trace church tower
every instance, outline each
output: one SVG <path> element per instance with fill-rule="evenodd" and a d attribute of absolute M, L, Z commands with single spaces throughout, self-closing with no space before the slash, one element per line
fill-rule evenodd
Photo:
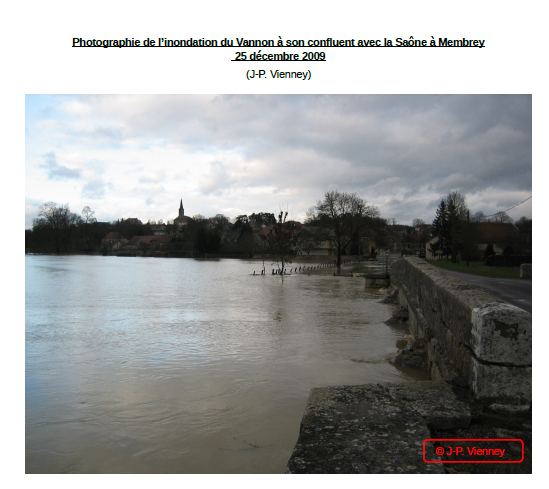
<path fill-rule="evenodd" d="M 181 218 L 184 217 L 184 210 L 183 206 L 182 199 L 181 199 L 179 211 L 179 216 L 177 217 Z"/>

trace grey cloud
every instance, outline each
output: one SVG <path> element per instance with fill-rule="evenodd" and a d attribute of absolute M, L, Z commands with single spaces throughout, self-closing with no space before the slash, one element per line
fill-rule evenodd
<path fill-rule="evenodd" d="M 82 186 L 82 196 L 86 198 L 95 199 L 100 199 L 104 197 L 106 190 L 113 188 L 113 185 L 109 182 L 105 182 L 102 177 L 95 175 L 87 179 L 86 183 Z"/>
<path fill-rule="evenodd" d="M 333 182 L 342 187 L 371 185 L 392 175 L 399 175 L 416 188 L 426 182 L 438 185 L 454 173 L 474 174 L 477 179 L 476 189 L 482 189 L 496 182 L 503 184 L 512 180 L 512 185 L 531 186 L 531 177 L 527 173 L 531 160 L 531 96 L 488 95 L 380 96 L 355 95 L 305 96 L 248 96 L 232 95 L 228 96 L 160 96 L 134 99 L 140 103 L 130 104 L 131 96 L 120 99 L 105 97 L 102 103 L 106 111 L 125 101 L 130 108 L 121 116 L 122 122 L 114 120 L 112 124 L 126 126 L 128 133 L 143 135 L 151 141 L 160 139 L 195 151 L 220 150 L 237 150 L 247 161 L 268 160 L 277 168 L 276 179 L 283 179 L 283 186 L 292 186 L 290 179 L 303 178 L 304 185 Z M 316 163 L 310 160 L 300 165 L 295 158 L 305 152 L 317 156 Z M 336 169 L 330 166 L 329 161 L 339 161 Z M 208 191 L 209 185 L 204 181 L 204 189 Z"/>
<path fill-rule="evenodd" d="M 91 137 L 111 139 L 117 141 L 121 141 L 127 137 L 124 130 L 122 126 L 98 126 L 92 131 L 88 133 Z"/>
<path fill-rule="evenodd" d="M 79 169 L 72 169 L 58 164 L 54 152 L 50 152 L 42 156 L 44 157 L 45 164 L 40 166 L 48 170 L 48 178 L 54 180 L 77 179 L 81 178 L 81 173 Z"/>
<path fill-rule="evenodd" d="M 75 131 L 74 137 L 79 140 L 81 145 L 86 143 L 91 147 L 96 146 L 100 144 L 106 147 L 119 148 L 123 148 L 122 143 L 130 139 L 133 136 L 124 129 L 125 128 L 114 126 L 98 126 L 91 130 L 87 130 Z"/>
<path fill-rule="evenodd" d="M 206 195 L 211 194 L 218 194 L 231 187 L 232 183 L 232 180 L 225 167 L 224 164 L 218 161 L 215 161 L 210 164 L 210 171 L 200 183 L 199 188 L 202 193 Z"/>
<path fill-rule="evenodd" d="M 471 174 L 465 175 L 459 173 L 455 173 L 443 179 L 436 187 L 436 189 L 439 193 L 444 194 L 450 193 L 452 191 L 464 192 L 469 191 L 478 187 L 482 182 L 475 176 Z"/>
<path fill-rule="evenodd" d="M 390 213 L 424 212 L 433 201 L 435 210 L 440 198 L 454 189 L 466 194 L 480 194 L 495 186 L 503 191 L 532 190 L 532 98 L 528 95 L 266 95 L 160 96 L 88 96 L 81 98 L 91 103 L 98 118 L 94 135 L 115 141 L 130 137 L 141 147 L 155 145 L 159 141 L 187 152 L 222 153 L 229 150 L 238 154 L 250 171 L 243 171 L 225 160 L 214 162 L 197 187 L 203 196 L 223 196 L 231 188 L 300 188 L 303 195 L 321 198 L 327 187 L 356 192 L 370 201 L 383 202 Z M 153 183 L 152 176 L 141 176 L 140 183 Z M 185 175 L 182 166 L 177 177 Z"/>

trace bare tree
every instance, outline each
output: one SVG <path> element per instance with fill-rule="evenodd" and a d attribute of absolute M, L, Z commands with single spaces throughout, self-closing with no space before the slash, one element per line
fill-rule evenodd
<path fill-rule="evenodd" d="M 341 258 L 347 247 L 351 242 L 359 239 L 361 232 L 374 222 L 375 218 L 379 218 L 379 212 L 376 206 L 370 205 L 365 201 L 354 193 L 343 193 L 336 190 L 326 192 L 323 201 L 317 201 L 317 205 L 311 209 L 310 223 L 315 224 L 323 228 L 327 231 L 326 238 L 332 241 L 337 253 L 337 266 L 341 266 Z"/>
<path fill-rule="evenodd" d="M 299 233 L 297 243 L 300 251 L 308 254 L 306 255 L 310 255 L 310 252 L 319 246 L 322 240 L 322 231 L 314 227 L 309 226 L 302 229 Z"/>
<path fill-rule="evenodd" d="M 485 215 L 483 211 L 478 211 L 472 216 L 471 217 L 471 222 L 485 222 L 487 221 L 487 217 Z"/>
<path fill-rule="evenodd" d="M 63 245 L 69 241 L 76 226 L 82 222 L 82 218 L 75 213 L 71 213 L 68 204 L 58 206 L 55 202 L 48 202 L 39 207 L 38 218 L 33 221 L 33 226 L 42 226 L 50 229 L 54 242 L 56 254 L 59 254 Z"/>
<path fill-rule="evenodd" d="M 91 210 L 89 206 L 83 208 L 81 213 L 82 219 L 83 225 L 84 223 L 85 235 L 86 247 L 89 251 L 90 248 L 88 230 L 88 225 L 97 222 L 97 220 L 94 216 L 95 212 Z"/>
<path fill-rule="evenodd" d="M 204 223 L 202 222 L 206 220 L 206 218 L 204 215 L 200 214 L 196 214 L 191 218 L 194 220 L 196 224 L 199 224 Z"/>
<path fill-rule="evenodd" d="M 294 221 L 287 221 L 288 212 L 279 211 L 278 219 L 271 232 L 268 236 L 266 242 L 266 251 L 272 258 L 274 262 L 278 263 L 283 274 L 285 266 L 290 260 L 295 253 L 293 245 L 295 236 L 297 231 L 296 226 Z"/>
<path fill-rule="evenodd" d="M 511 217 L 505 212 L 499 212 L 492 216 L 491 220 L 492 222 L 509 223 L 513 223 L 513 221 Z"/>
<path fill-rule="evenodd" d="M 415 227 L 420 226 L 425 224 L 425 221 L 423 219 L 419 218 L 415 218 L 413 221 L 412 226 Z"/>
<path fill-rule="evenodd" d="M 211 222 L 212 221 L 215 228 L 221 231 L 222 231 L 228 228 L 230 223 L 228 218 L 222 214 L 216 214 L 215 216 L 211 218 Z"/>

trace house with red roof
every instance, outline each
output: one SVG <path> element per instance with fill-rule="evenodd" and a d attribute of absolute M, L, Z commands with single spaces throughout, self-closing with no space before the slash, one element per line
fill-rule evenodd
<path fill-rule="evenodd" d="M 473 245 L 477 246 L 480 251 L 484 252 L 488 245 L 492 245 L 496 254 L 501 254 L 506 246 L 506 242 L 519 236 L 519 230 L 513 223 L 491 222 L 479 222 L 477 223 L 469 223 L 469 242 Z M 427 258 L 432 260 L 438 258 L 431 251 L 429 246 L 427 246 Z M 462 238 L 464 242 L 466 239 L 467 230 L 464 230 Z M 430 243 L 436 243 L 439 237 L 435 237 L 430 240 Z"/>
<path fill-rule="evenodd" d="M 101 246 L 102 248 L 106 248 L 110 251 L 122 249 L 128 241 L 121 233 L 117 232 L 110 232 L 102 239 Z"/>
<path fill-rule="evenodd" d="M 171 242 L 172 236 L 168 235 L 154 235 L 152 236 L 135 236 L 129 240 L 126 244 L 126 249 L 135 250 L 140 250 L 157 249 L 162 247 L 166 244 Z"/>

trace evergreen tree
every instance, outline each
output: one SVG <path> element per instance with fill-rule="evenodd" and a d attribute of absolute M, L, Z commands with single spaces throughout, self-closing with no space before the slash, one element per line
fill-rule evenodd
<path fill-rule="evenodd" d="M 435 218 L 433 222 L 432 235 L 438 237 L 438 242 L 431 244 L 431 251 L 436 254 L 437 253 L 448 256 L 450 253 L 449 241 L 450 243 L 449 222 L 445 199 L 442 199 L 437 209 Z"/>
<path fill-rule="evenodd" d="M 440 252 L 447 257 L 451 255 L 451 261 L 455 263 L 459 252 L 463 246 L 463 236 L 466 223 L 468 209 L 464 198 L 458 192 L 451 192 L 446 198 L 441 200 L 433 224 L 433 235 L 439 238 L 438 242 L 430 246 L 433 252 Z"/>
<path fill-rule="evenodd" d="M 249 226 L 249 220 L 247 215 L 241 215 L 237 216 L 234 224 L 233 225 L 233 230 L 237 230 L 242 228 L 243 225 L 248 224 Z"/>
<path fill-rule="evenodd" d="M 459 251 L 464 247 L 464 237 L 467 219 L 468 209 L 464 197 L 456 192 L 451 192 L 446 198 L 446 203 L 448 211 L 449 230 L 450 238 L 450 245 L 451 259 L 452 263 L 456 262 Z"/>
<path fill-rule="evenodd" d="M 494 248 L 492 244 L 488 244 L 484 252 L 484 259 L 486 260 L 487 257 L 492 256 L 496 254 L 494 250 Z"/>

